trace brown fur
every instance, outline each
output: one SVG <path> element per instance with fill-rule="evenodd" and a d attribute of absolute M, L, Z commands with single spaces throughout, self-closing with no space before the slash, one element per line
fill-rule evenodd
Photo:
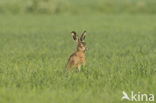
<path fill-rule="evenodd" d="M 86 43 L 84 41 L 86 35 L 86 31 L 85 30 L 81 36 L 80 41 L 79 39 L 76 33 L 77 32 L 72 32 L 73 39 L 74 39 L 77 45 L 77 51 L 72 54 L 69 59 L 66 67 L 67 69 L 71 69 L 75 67 L 80 71 L 81 66 L 83 63 L 84 67 L 86 62 L 85 61 L 85 52 L 87 48 Z"/>

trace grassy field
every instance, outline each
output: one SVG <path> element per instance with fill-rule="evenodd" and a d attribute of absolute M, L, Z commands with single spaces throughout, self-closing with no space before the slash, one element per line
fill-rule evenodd
<path fill-rule="evenodd" d="M 30 15 L 12 16 L 0 16 L 0 103 L 73 103 L 120 103 L 123 90 L 129 93 L 132 91 L 136 92 L 147 93 L 147 94 L 152 93 L 156 95 L 156 22 L 156 15 L 130 15 L 126 14 L 118 15 L 102 15 L 99 14 L 95 15 L 84 15 L 80 16 L 68 15 L 60 15 L 54 16 L 38 15 L 34 16 Z M 86 67 L 80 72 L 65 72 L 64 68 L 71 53 L 75 52 L 76 46 L 71 34 L 72 29 L 76 31 L 80 34 L 85 30 L 87 31 L 86 42 L 89 50 L 86 53 Z"/>

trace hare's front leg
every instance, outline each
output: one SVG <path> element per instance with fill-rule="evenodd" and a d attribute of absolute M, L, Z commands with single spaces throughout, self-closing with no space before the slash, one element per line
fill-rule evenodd
<path fill-rule="evenodd" d="M 78 70 L 80 73 L 81 69 L 81 65 L 78 65 Z"/>

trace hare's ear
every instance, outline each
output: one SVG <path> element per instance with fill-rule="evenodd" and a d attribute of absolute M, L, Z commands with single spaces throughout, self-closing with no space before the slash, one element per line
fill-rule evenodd
<path fill-rule="evenodd" d="M 74 30 L 73 32 L 72 30 L 72 36 L 76 43 L 78 44 L 79 40 L 79 38 Z"/>
<path fill-rule="evenodd" d="M 84 31 L 81 36 L 80 41 L 84 42 L 86 34 L 86 31 Z"/>

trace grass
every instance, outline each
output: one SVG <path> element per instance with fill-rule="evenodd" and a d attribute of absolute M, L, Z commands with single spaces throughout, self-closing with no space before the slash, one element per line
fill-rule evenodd
<path fill-rule="evenodd" d="M 98 14 L 96 15 L 84 15 L 80 16 L 64 15 L 50 16 L 42 15 L 4 16 L 0 15 L 0 103 L 49 103 L 47 102 L 56 103 L 64 103 L 62 102 L 71 103 L 120 103 L 123 90 L 129 93 L 132 91 L 150 94 L 151 93 L 156 94 L 156 45 L 156 29 L 156 15 L 130 15 L 126 14 L 118 15 L 102 15 Z M 82 68 L 82 72 L 65 72 L 64 68 L 71 53 L 75 51 L 76 46 L 70 32 L 74 30 L 81 34 L 83 30 L 87 31 L 86 43 L 89 49 L 86 54 L 86 67 Z"/>

